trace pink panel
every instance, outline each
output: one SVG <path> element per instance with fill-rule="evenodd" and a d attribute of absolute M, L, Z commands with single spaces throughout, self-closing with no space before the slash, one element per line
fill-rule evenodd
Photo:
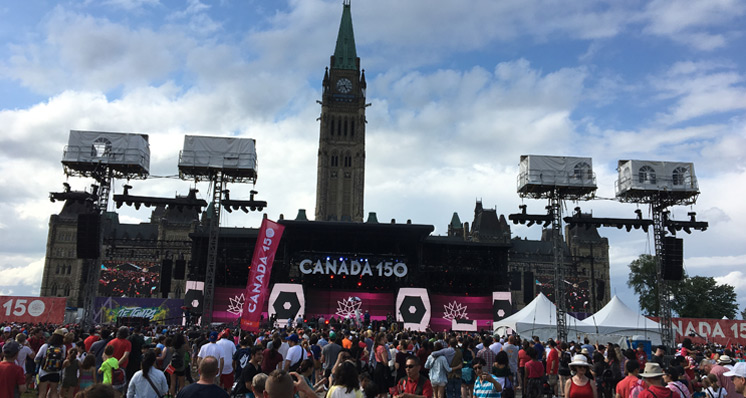
<path fill-rule="evenodd" d="M 430 298 L 432 309 L 432 317 L 430 323 L 431 329 L 435 331 L 451 330 L 451 320 L 453 316 L 477 321 L 477 330 L 485 329 L 491 331 L 493 322 L 492 307 L 492 300 L 491 296 L 463 296 L 435 295 L 431 294 Z"/>
<path fill-rule="evenodd" d="M 338 317 L 353 314 L 356 309 L 362 314 L 368 309 L 372 320 L 381 320 L 385 319 L 387 314 L 394 315 L 395 293 L 374 293 L 355 291 L 336 291 L 306 290 L 306 314 L 310 317 L 322 315 L 328 320 L 331 316 Z"/>
<path fill-rule="evenodd" d="M 213 322 L 238 322 L 244 302 L 245 288 L 234 288 L 223 287 L 215 289 L 215 293 L 213 305 Z M 264 319 L 267 319 L 267 296 L 261 307 Z"/>

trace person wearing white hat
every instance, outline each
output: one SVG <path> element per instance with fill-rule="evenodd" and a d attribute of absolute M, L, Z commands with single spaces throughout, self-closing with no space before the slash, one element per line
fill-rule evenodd
<path fill-rule="evenodd" d="M 643 373 L 639 376 L 647 383 L 648 387 L 647 389 L 639 393 L 638 398 L 647 398 L 668 397 L 672 397 L 672 391 L 667 388 L 663 380 L 663 377 L 665 373 L 660 365 L 654 362 L 649 362 L 645 364 Z"/>
<path fill-rule="evenodd" d="M 743 398 L 742 394 L 736 391 L 733 380 L 729 377 L 725 377 L 725 373 L 731 370 L 720 364 L 708 359 L 703 359 L 700 363 L 700 368 L 707 374 L 715 374 L 721 387 L 725 388 L 728 394 L 728 398 Z M 718 359 L 730 361 L 732 359 L 725 355 L 723 355 Z"/>
<path fill-rule="evenodd" d="M 746 388 L 746 362 L 737 362 L 730 371 L 724 373 L 723 376 L 727 377 L 732 380 L 732 382 L 735 387 L 735 392 L 739 394 L 743 395 L 744 391 Z"/>
<path fill-rule="evenodd" d="M 590 371 L 590 365 L 586 356 L 581 354 L 578 354 L 572 357 L 572 362 L 569 363 L 570 370 L 573 375 L 565 384 L 565 398 L 598 398 L 598 392 L 594 383 L 587 376 Z"/>

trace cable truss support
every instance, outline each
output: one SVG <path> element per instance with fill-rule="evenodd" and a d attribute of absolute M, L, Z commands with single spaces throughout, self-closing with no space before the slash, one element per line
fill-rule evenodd
<path fill-rule="evenodd" d="M 674 349 L 674 340 L 672 318 L 672 314 L 670 290 L 669 281 L 663 279 L 662 267 L 663 265 L 663 241 L 666 234 L 666 230 L 664 213 L 666 206 L 663 200 L 655 200 L 656 203 L 651 204 L 653 221 L 656 270 L 656 275 L 658 290 L 660 325 L 662 344 L 669 349 Z"/>
<path fill-rule="evenodd" d="M 566 341 L 568 332 L 566 322 L 567 306 L 564 270 L 564 264 L 562 238 L 562 218 L 561 199 L 558 191 L 555 189 L 550 199 L 550 204 L 552 216 L 552 231 L 554 278 L 554 288 L 556 312 L 557 334 L 557 341 Z"/>
<path fill-rule="evenodd" d="M 100 266 L 102 262 L 102 256 L 100 253 L 98 258 L 84 260 L 84 269 L 87 269 L 83 295 L 83 306 L 85 313 L 84 317 L 82 321 L 84 330 L 86 330 L 94 325 L 94 318 L 96 310 L 95 305 L 95 300 L 98 294 L 98 288 L 100 272 Z M 99 216 L 99 235 L 98 247 L 102 249 L 104 240 L 104 228 L 103 215 L 107 212 L 112 180 L 112 171 L 107 168 L 103 172 L 95 174 L 94 177 L 98 183 L 96 192 L 97 196 L 97 200 L 95 204 L 95 209 Z"/>
<path fill-rule="evenodd" d="M 212 206 L 207 208 L 210 217 L 209 230 L 209 235 L 206 270 L 205 272 L 204 297 L 202 319 L 202 326 L 209 325 L 212 321 L 212 315 L 214 303 L 215 283 L 219 236 L 221 205 L 221 199 L 223 194 L 224 182 L 222 171 L 218 171 L 212 178 L 213 185 Z"/>

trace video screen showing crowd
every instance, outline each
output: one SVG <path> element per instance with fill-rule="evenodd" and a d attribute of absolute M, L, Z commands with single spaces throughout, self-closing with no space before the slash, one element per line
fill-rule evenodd
<path fill-rule="evenodd" d="M 100 274 L 99 285 L 99 295 L 107 297 L 149 297 L 154 296 L 160 282 L 161 264 L 156 262 L 148 261 L 124 261 L 108 260 L 103 262 Z"/>

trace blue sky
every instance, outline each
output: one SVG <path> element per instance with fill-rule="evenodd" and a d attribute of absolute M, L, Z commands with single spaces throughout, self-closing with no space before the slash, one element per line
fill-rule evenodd
<path fill-rule="evenodd" d="M 746 243 L 742 231 L 745 222 L 746 172 L 743 151 L 746 146 L 745 4 L 737 0 L 639 2 L 522 0 L 476 1 L 352 1 L 357 50 L 368 81 L 366 211 L 378 212 L 378 218 L 436 225 L 436 233 L 444 233 L 454 210 L 468 221 L 477 198 L 504 215 L 517 211 L 516 178 L 520 154 L 592 156 L 601 198 L 613 198 L 618 159 L 693 161 L 702 193 L 696 206 L 673 208 L 673 218 L 682 219 L 692 210 L 711 225 L 707 232 L 685 235 L 685 265 L 689 274 L 713 276 L 736 287 L 742 309 L 746 304 Z M 0 194 L 0 262 L 2 294 L 38 294 L 49 218 L 62 207 L 47 200 L 48 191 L 58 191 L 65 178 L 59 161 L 70 129 L 81 129 L 149 133 L 152 176 L 176 175 L 178 154 L 185 134 L 235 135 L 257 139 L 259 178 L 256 188 L 269 204 L 269 218 L 294 217 L 300 207 L 314 213 L 320 82 L 332 54 L 342 8 L 341 1 L 231 1 L 88 0 L 59 2 L 6 2 L 0 8 L 0 182 L 5 189 Z M 612 290 L 631 306 L 637 300 L 625 285 L 630 261 L 651 250 L 652 235 L 601 230 L 610 240 Z M 189 192 L 190 182 L 155 178 L 133 184 L 138 195 L 170 195 Z M 633 217 L 636 206 L 598 199 L 579 206 L 601 217 Z M 225 216 L 225 225 L 258 226 L 261 216 L 231 213 Z M 122 210 L 123 221 L 147 221 L 148 211 Z M 538 239 L 539 228 L 513 227 L 514 236 Z M 541 212 L 545 203 L 526 199 L 530 212 Z M 69 179 L 74 189 L 86 188 L 91 181 Z M 232 197 L 248 193 L 249 187 L 231 187 Z M 114 190 L 121 193 L 123 182 L 116 180 Z"/>

